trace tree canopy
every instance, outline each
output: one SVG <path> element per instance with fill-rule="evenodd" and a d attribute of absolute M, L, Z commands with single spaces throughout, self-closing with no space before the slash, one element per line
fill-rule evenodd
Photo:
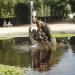
<path fill-rule="evenodd" d="M 74 3 L 73 2 L 75 2 L 75 1 L 72 0 L 72 1 L 71 0 L 33 0 L 34 3 L 34 6 L 36 11 L 37 10 L 37 16 L 63 15 L 63 13 L 66 13 L 65 11 L 71 11 L 70 3 L 72 5 L 73 4 L 72 8 L 73 7 L 74 10 Z M 15 5 L 19 3 L 30 3 L 31 0 L 0 0 L 0 16 L 1 18 L 11 18 L 11 17 L 15 17 L 15 12 L 14 12 Z M 71 3 L 72 2 L 72 3 Z"/>

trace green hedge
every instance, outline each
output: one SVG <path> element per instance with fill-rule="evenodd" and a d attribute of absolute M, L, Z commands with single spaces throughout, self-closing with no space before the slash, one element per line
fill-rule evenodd
<path fill-rule="evenodd" d="M 27 75 L 28 69 L 24 68 L 16 67 L 15 66 L 3 65 L 1 63 L 0 68 L 0 75 Z"/>

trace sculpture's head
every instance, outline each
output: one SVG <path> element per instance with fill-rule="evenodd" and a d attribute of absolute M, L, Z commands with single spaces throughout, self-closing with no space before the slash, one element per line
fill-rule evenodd
<path fill-rule="evenodd" d="M 37 22 L 37 18 L 33 18 L 32 22 L 35 23 Z"/>

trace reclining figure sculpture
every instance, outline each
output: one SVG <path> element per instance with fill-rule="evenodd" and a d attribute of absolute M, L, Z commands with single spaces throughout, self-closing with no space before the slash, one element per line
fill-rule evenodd
<path fill-rule="evenodd" d="M 50 30 L 48 28 L 47 24 L 44 23 L 43 21 L 35 19 L 33 21 L 34 24 L 37 26 L 37 30 L 36 29 L 31 30 L 31 27 L 29 28 L 29 36 L 30 36 L 31 40 L 34 40 L 37 41 L 39 44 L 49 44 L 51 42 L 51 34 L 50 34 Z M 33 41 L 32 42 L 33 42 Z M 34 43 L 35 44 L 35 43 Z"/>

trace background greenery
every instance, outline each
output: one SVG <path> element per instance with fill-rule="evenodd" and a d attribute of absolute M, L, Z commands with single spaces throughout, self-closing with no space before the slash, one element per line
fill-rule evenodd
<path fill-rule="evenodd" d="M 28 75 L 29 71 L 28 70 L 30 69 L 23 67 L 25 68 L 23 68 L 12 66 L 0 64 L 0 75 Z"/>
<path fill-rule="evenodd" d="M 35 8 L 37 11 L 37 16 L 47 16 L 54 15 L 52 16 L 56 15 L 59 16 L 57 15 L 61 16 L 65 15 L 64 14 L 69 12 L 70 10 L 71 12 L 71 6 L 72 6 L 74 10 L 74 5 L 75 1 L 73 0 L 69 1 L 71 0 L 33 0 Z M 0 0 L 0 17 L 2 18 L 6 18 L 15 17 L 15 12 L 14 11 L 16 4 L 21 3 L 25 3 L 23 4 L 30 3 L 30 0 Z M 22 10 L 22 9 L 21 8 L 21 10 Z"/>
<path fill-rule="evenodd" d="M 68 13 L 73 12 L 75 11 L 75 5 L 74 7 L 75 3 L 75 0 L 32 0 L 33 2 L 34 4 L 34 8 L 37 12 L 37 16 L 38 18 L 41 17 L 44 22 L 47 18 L 47 22 L 53 21 L 55 18 L 55 21 L 58 17 L 59 20 L 62 19 L 66 18 L 68 14 Z M 0 0 L 0 25 L 2 25 L 4 20 L 4 19 L 8 21 L 7 22 L 12 19 L 12 20 L 11 24 L 12 22 L 15 26 L 15 24 L 19 25 L 27 23 L 30 23 L 30 14 L 31 16 L 30 11 L 30 2 L 31 0 L 4 0 Z"/>

